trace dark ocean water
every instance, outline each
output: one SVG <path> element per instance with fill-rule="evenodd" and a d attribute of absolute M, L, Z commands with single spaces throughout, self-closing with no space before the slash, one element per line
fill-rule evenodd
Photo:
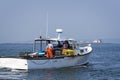
<path fill-rule="evenodd" d="M 120 80 L 120 44 L 115 44 L 109 43 L 111 44 L 92 44 L 93 50 L 93 51 L 88 60 L 89 60 L 89 64 L 84 66 L 77 66 L 66 68 L 54 69 L 36 70 L 22 71 L 14 70 L 4 69 L 0 69 L 0 80 Z M 31 44 L 0 44 L 0 56 L 11 56 L 17 55 L 22 52 L 29 51 L 31 52 L 32 50 L 33 45 Z"/>

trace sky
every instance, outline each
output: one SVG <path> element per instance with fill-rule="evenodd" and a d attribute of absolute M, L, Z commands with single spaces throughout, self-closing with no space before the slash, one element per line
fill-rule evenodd
<path fill-rule="evenodd" d="M 101 39 L 106 42 L 120 42 L 120 16 L 120 0 L 0 0 L 0 43 L 12 43 L 27 42 L 31 42 L 36 38 L 40 36 L 40 35 L 44 37 L 46 36 L 46 27 L 48 24 L 48 36 L 51 37 L 56 37 L 56 29 L 59 28 L 63 29 L 63 33 L 61 37 L 72 38 L 83 41 L 86 40 L 90 40 Z"/>

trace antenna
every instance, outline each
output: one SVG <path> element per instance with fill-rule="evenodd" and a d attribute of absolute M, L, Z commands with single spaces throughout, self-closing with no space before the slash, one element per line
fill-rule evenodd
<path fill-rule="evenodd" d="M 48 11 L 46 14 L 46 39 L 48 36 Z"/>

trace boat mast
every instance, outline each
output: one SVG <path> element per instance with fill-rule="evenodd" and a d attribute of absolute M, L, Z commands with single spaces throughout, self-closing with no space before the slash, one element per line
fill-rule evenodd
<path fill-rule="evenodd" d="M 46 38 L 48 38 L 48 11 L 46 14 Z"/>

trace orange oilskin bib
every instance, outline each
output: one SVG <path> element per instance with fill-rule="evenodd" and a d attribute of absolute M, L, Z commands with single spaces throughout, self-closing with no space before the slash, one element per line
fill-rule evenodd
<path fill-rule="evenodd" d="M 46 51 L 46 57 L 49 58 L 53 58 L 53 52 L 52 48 L 47 48 Z"/>

